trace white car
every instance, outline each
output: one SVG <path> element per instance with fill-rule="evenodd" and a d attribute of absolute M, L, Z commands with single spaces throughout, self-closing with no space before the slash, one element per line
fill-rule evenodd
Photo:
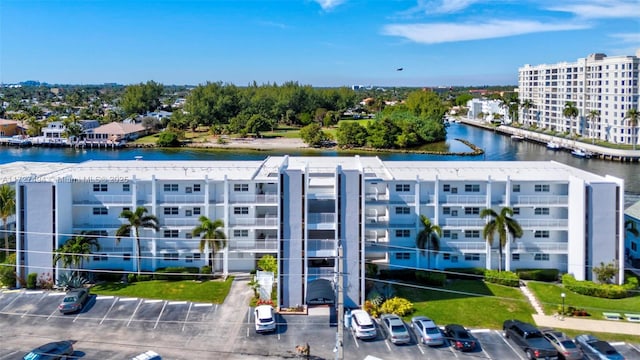
<path fill-rule="evenodd" d="M 260 305 L 255 308 L 254 314 L 255 316 L 255 324 L 256 332 L 268 332 L 276 330 L 276 326 L 275 315 L 273 307 L 269 305 Z"/>
<path fill-rule="evenodd" d="M 443 335 L 438 327 L 433 320 L 427 317 L 423 316 L 417 316 L 412 318 L 410 326 L 416 331 L 417 335 L 422 343 L 426 345 L 432 346 L 436 346 L 443 345 L 444 341 Z"/>
<path fill-rule="evenodd" d="M 161 360 L 161 356 L 157 353 L 153 351 L 149 350 L 151 351 L 148 351 L 139 355 L 138 355 L 131 359 L 133 360 Z"/>
<path fill-rule="evenodd" d="M 357 309 L 351 311 L 351 327 L 356 337 L 362 339 L 372 339 L 377 337 L 377 332 L 375 324 L 370 316 L 366 311 Z"/>

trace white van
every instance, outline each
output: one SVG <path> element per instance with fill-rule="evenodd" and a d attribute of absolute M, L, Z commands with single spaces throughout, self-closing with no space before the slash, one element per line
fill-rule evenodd
<path fill-rule="evenodd" d="M 372 339 L 377 337 L 377 332 L 375 324 L 370 316 L 366 311 L 357 309 L 351 311 L 351 326 L 352 330 L 357 338 L 364 339 Z"/>

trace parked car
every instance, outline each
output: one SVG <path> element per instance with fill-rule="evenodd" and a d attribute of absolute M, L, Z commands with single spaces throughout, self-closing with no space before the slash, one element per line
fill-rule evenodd
<path fill-rule="evenodd" d="M 276 330 L 276 326 L 275 315 L 273 307 L 269 305 L 260 305 L 256 307 L 254 312 L 255 316 L 255 326 L 256 332 L 268 332 Z"/>
<path fill-rule="evenodd" d="M 161 356 L 157 353 L 154 351 L 149 350 L 132 358 L 131 360 L 162 360 Z"/>
<path fill-rule="evenodd" d="M 357 309 L 351 311 L 351 328 L 357 338 L 364 339 L 372 339 L 377 337 L 377 332 L 375 324 L 369 314 L 363 310 Z"/>
<path fill-rule="evenodd" d="M 59 305 L 58 308 L 61 313 L 72 313 L 81 310 L 89 298 L 89 293 L 87 289 L 83 288 L 79 288 L 77 289 L 73 289 L 67 292 L 62 301 Z"/>
<path fill-rule="evenodd" d="M 39 347 L 34 349 L 30 352 L 24 355 L 23 360 L 34 360 L 67 359 L 67 355 L 73 355 L 74 351 L 72 341 L 59 341 L 45 344 Z"/>
<path fill-rule="evenodd" d="M 442 334 L 440 330 L 433 320 L 427 317 L 423 316 L 417 316 L 412 318 L 410 326 L 415 330 L 418 337 L 423 344 L 431 346 L 436 346 L 441 345 L 445 342 Z"/>
<path fill-rule="evenodd" d="M 471 351 L 475 348 L 477 340 L 473 336 L 470 332 L 461 325 L 457 324 L 450 324 L 445 326 L 444 330 L 444 334 L 447 339 L 457 350 L 464 351 Z"/>
<path fill-rule="evenodd" d="M 536 326 L 517 320 L 506 320 L 503 324 L 503 330 L 505 338 L 511 338 L 527 355 L 530 360 L 539 359 L 549 360 L 558 358 L 558 352 L 555 348 Z"/>
<path fill-rule="evenodd" d="M 543 334 L 548 341 L 555 347 L 558 352 L 560 357 L 566 360 L 579 360 L 583 359 L 584 355 L 583 353 L 574 342 L 572 339 L 562 332 L 551 329 L 542 329 Z"/>
<path fill-rule="evenodd" d="M 584 352 L 588 355 L 590 359 L 607 360 L 624 360 L 624 357 L 612 346 L 608 342 L 598 339 L 594 336 L 588 334 L 584 334 L 575 337 L 576 342 Z"/>
<path fill-rule="evenodd" d="M 387 331 L 388 337 L 393 344 L 405 344 L 410 342 L 411 340 L 408 329 L 403 321 L 399 316 L 392 314 L 385 314 L 380 317 L 382 323 Z"/>

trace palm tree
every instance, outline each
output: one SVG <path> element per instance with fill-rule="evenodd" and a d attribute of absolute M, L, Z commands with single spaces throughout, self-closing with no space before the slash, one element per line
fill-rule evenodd
<path fill-rule="evenodd" d="M 528 116 L 529 114 L 529 110 L 534 106 L 533 102 L 529 99 L 524 99 L 521 104 L 521 108 L 525 110 L 527 113 Z M 529 123 L 531 123 L 531 121 L 529 118 Z"/>
<path fill-rule="evenodd" d="M 592 110 L 588 113 L 587 117 L 590 121 L 590 125 L 589 126 L 591 130 L 591 134 L 590 135 L 592 138 L 592 144 L 595 140 L 594 127 L 595 129 L 594 123 L 596 119 L 599 119 L 600 113 L 598 110 Z"/>
<path fill-rule="evenodd" d="M 0 217 L 3 223 L 4 233 L 5 260 L 9 256 L 8 223 L 8 218 L 16 213 L 16 205 L 15 201 L 16 195 L 15 189 L 8 184 L 4 184 L 0 186 Z"/>
<path fill-rule="evenodd" d="M 578 117 L 579 113 L 579 111 L 574 102 L 568 101 L 570 102 L 565 103 L 565 105 L 563 111 L 563 116 L 573 121 L 574 119 Z"/>
<path fill-rule="evenodd" d="M 424 227 L 418 234 L 416 240 L 416 247 L 422 250 L 421 252 L 423 256 L 425 253 L 425 247 L 427 250 L 427 259 L 428 261 L 427 268 L 430 269 L 430 264 L 431 252 L 432 250 L 437 253 L 440 249 L 439 237 L 442 236 L 442 232 L 441 227 L 435 224 L 432 224 L 429 218 L 423 215 L 420 215 L 420 221 Z"/>
<path fill-rule="evenodd" d="M 490 217 L 483 230 L 483 236 L 491 247 L 493 245 L 495 233 L 497 233 L 499 240 L 499 271 L 501 271 L 503 253 L 503 249 L 507 243 L 510 234 L 515 239 L 523 236 L 523 231 L 517 220 L 513 219 L 513 210 L 508 207 L 503 207 L 498 215 L 492 208 L 486 208 L 481 211 L 480 216 L 482 218 Z"/>
<path fill-rule="evenodd" d="M 139 229 L 141 228 L 152 229 L 156 231 L 159 231 L 158 220 L 154 215 L 145 215 L 149 211 L 144 207 L 140 206 L 133 212 L 130 210 L 125 210 L 121 212 L 120 217 L 128 220 L 128 223 L 120 226 L 116 232 L 116 239 L 119 243 L 120 238 L 125 237 L 130 237 L 133 229 L 136 247 L 136 266 L 138 277 L 141 271 L 140 266 L 140 250 Z"/>
<path fill-rule="evenodd" d="M 624 119 L 628 120 L 633 135 L 636 135 L 637 131 L 636 127 L 638 126 L 638 122 L 639 114 L 638 110 L 634 108 L 628 110 Z M 633 150 L 637 149 L 636 148 L 637 137 L 632 136 Z"/>
<path fill-rule="evenodd" d="M 193 236 L 197 236 L 201 237 L 199 248 L 202 254 L 205 250 L 206 247 L 209 251 L 209 265 L 213 274 L 214 270 L 214 260 L 216 253 L 226 247 L 226 237 L 222 229 L 224 226 L 223 220 L 219 219 L 214 221 L 203 215 L 198 218 L 200 224 L 193 229 L 192 232 Z"/>
<path fill-rule="evenodd" d="M 56 250 L 54 251 L 53 262 L 56 263 L 61 260 L 63 268 L 71 267 L 77 270 L 83 268 L 84 260 L 88 258 L 94 248 L 98 251 L 100 250 L 100 246 L 96 237 L 89 235 L 83 231 L 80 235 L 76 235 L 67 241 Z"/>

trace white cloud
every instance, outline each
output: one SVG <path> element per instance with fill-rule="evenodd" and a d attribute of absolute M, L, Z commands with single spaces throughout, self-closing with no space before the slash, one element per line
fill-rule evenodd
<path fill-rule="evenodd" d="M 557 6 L 553 6 L 546 8 L 549 10 L 567 12 L 572 13 L 578 17 L 590 19 L 603 18 L 638 18 L 640 13 L 640 2 L 636 0 L 591 0 L 589 1 L 583 1 L 579 3 L 574 2 Z"/>
<path fill-rule="evenodd" d="M 289 26 L 285 24 L 271 21 L 260 21 L 259 24 L 260 25 L 268 27 L 273 27 L 282 29 L 286 29 L 290 27 Z"/>
<path fill-rule="evenodd" d="M 417 0 L 417 4 L 413 7 L 397 14 L 404 17 L 411 16 L 415 14 L 446 14 L 459 12 L 474 4 L 483 1 L 481 0 Z"/>
<path fill-rule="evenodd" d="M 635 43 L 640 44 L 640 33 L 619 33 L 617 34 L 613 34 L 609 35 L 609 36 L 617 39 L 624 43 Z"/>
<path fill-rule="evenodd" d="M 531 33 L 572 30 L 588 28 L 586 25 L 566 22 L 567 23 L 550 24 L 533 21 L 509 21 L 497 20 L 484 23 L 465 23 L 467 24 L 453 23 L 413 24 L 394 24 L 384 26 L 382 33 L 386 35 L 403 37 L 409 40 L 420 43 L 429 44 L 464 41 L 506 37 Z"/>
<path fill-rule="evenodd" d="M 475 3 L 480 2 L 480 0 L 442 0 L 439 5 L 435 6 L 434 11 L 440 13 L 450 13 L 457 12 L 466 8 L 470 6 Z"/>
<path fill-rule="evenodd" d="M 347 0 L 315 0 L 322 8 L 322 9 L 326 11 L 336 7 L 337 6 L 345 2 Z"/>

